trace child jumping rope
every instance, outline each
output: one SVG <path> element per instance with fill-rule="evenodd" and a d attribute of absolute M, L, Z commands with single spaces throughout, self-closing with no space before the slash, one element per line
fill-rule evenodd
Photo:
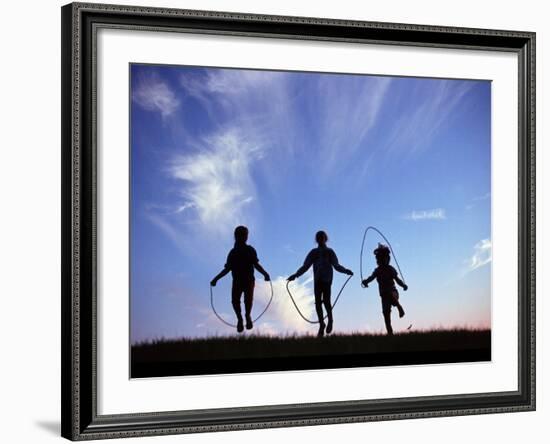
<path fill-rule="evenodd" d="M 224 268 L 210 283 L 211 286 L 215 286 L 218 280 L 229 273 L 231 271 L 233 279 L 231 299 L 233 308 L 237 317 L 237 330 L 240 334 L 244 330 L 241 309 L 241 296 L 244 292 L 244 298 L 246 325 L 246 329 L 253 329 L 253 324 L 251 314 L 255 282 L 254 269 L 258 270 L 264 277 L 266 281 L 270 281 L 270 276 L 259 263 L 259 260 L 255 249 L 251 246 L 247 244 L 248 236 L 248 229 L 244 226 L 238 226 L 234 232 L 235 243 L 233 248 L 229 253 Z"/>
<path fill-rule="evenodd" d="M 368 278 L 362 281 L 362 285 L 367 288 L 369 283 L 376 279 L 379 287 L 379 293 L 381 298 L 383 315 L 388 336 L 393 335 L 393 331 L 391 323 L 391 307 L 396 305 L 401 319 L 405 314 L 404 310 L 399 301 L 398 296 L 398 292 L 395 286 L 394 281 L 406 291 L 408 287 L 399 277 L 397 272 L 394 267 L 390 265 L 390 250 L 386 245 L 378 244 L 378 246 L 374 251 L 375 258 L 378 266 Z"/>
<path fill-rule="evenodd" d="M 315 237 L 318 247 L 311 250 L 307 256 L 303 264 L 295 273 L 288 277 L 287 281 L 292 281 L 303 274 L 313 265 L 314 283 L 315 307 L 319 322 L 319 327 L 318 336 L 323 336 L 325 332 L 325 326 L 322 306 L 323 304 L 327 313 L 328 321 L 326 328 L 326 333 L 331 334 L 333 327 L 333 320 L 331 300 L 331 288 L 333 277 L 332 267 L 342 273 L 353 275 L 352 271 L 340 265 L 334 251 L 326 245 L 328 238 L 327 234 L 323 231 L 318 231 Z"/>

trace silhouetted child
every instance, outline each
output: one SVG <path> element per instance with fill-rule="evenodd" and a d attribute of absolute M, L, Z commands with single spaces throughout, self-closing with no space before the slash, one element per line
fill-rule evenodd
<path fill-rule="evenodd" d="M 340 265 L 334 251 L 326 245 L 328 238 L 327 234 L 323 231 L 318 231 L 315 237 L 318 247 L 311 250 L 308 254 L 302 266 L 293 275 L 289 276 L 287 280 L 291 281 L 302 275 L 313 265 L 314 283 L 315 307 L 319 322 L 319 327 L 318 336 L 323 336 L 325 331 L 325 326 L 322 306 L 323 304 L 327 313 L 328 323 L 326 326 L 326 333 L 331 334 L 333 327 L 333 318 L 331 300 L 331 288 L 333 277 L 332 267 L 342 273 L 353 275 L 352 271 Z"/>
<path fill-rule="evenodd" d="M 244 292 L 244 298 L 246 325 L 246 329 L 253 329 L 253 324 L 251 314 L 255 281 L 254 273 L 254 269 L 258 270 L 264 277 L 266 281 L 270 281 L 270 276 L 259 263 L 259 260 L 255 249 L 251 246 L 247 244 L 248 236 L 248 229 L 244 226 L 237 226 L 234 232 L 235 244 L 229 253 L 223 270 L 211 281 L 210 285 L 215 286 L 218 280 L 229 273 L 231 271 L 233 280 L 231 298 L 233 308 L 237 317 L 237 330 L 239 333 L 243 331 L 243 322 L 240 299 Z"/>
<path fill-rule="evenodd" d="M 408 287 L 399 277 L 395 268 L 390 265 L 390 251 L 388 247 L 379 243 L 378 246 L 374 251 L 377 263 L 377 267 L 370 276 L 362 281 L 362 285 L 366 288 L 370 282 L 376 279 L 378 283 L 381 300 L 384 319 L 388 335 L 392 335 L 393 331 L 391 323 L 391 307 L 396 306 L 399 312 L 399 316 L 403 317 L 405 313 L 403 308 L 399 302 L 399 297 L 398 292 L 395 286 L 394 281 L 406 291 Z"/>

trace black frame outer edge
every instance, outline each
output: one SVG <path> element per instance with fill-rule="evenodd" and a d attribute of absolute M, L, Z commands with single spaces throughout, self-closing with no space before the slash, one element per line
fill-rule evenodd
<path fill-rule="evenodd" d="M 72 213 L 72 128 L 73 124 L 72 113 L 72 40 L 73 36 L 72 17 L 72 7 L 68 5 L 61 8 L 61 20 L 62 24 L 61 35 L 61 175 L 61 307 L 61 435 L 67 438 L 72 438 L 72 419 L 74 411 L 72 369 L 74 359 L 72 341 L 73 320 L 72 319 L 73 309 L 71 288 L 72 284 Z"/>
<path fill-rule="evenodd" d="M 534 340 L 534 242 L 534 119 L 535 33 L 523 32 L 466 29 L 293 17 L 283 17 L 93 4 L 72 3 L 62 7 L 61 60 L 62 221 L 61 330 L 62 354 L 61 432 L 63 437 L 76 440 L 290 426 L 519 411 L 535 409 Z M 92 300 L 93 272 L 93 199 L 94 185 L 91 137 L 92 101 L 91 78 L 91 25 L 94 21 L 111 26 L 123 23 L 138 26 L 186 27 L 199 31 L 285 36 L 292 38 L 315 36 L 320 39 L 371 40 L 378 43 L 415 44 L 424 46 L 455 47 L 516 51 L 520 58 L 520 166 L 520 234 L 520 293 L 525 297 L 520 301 L 519 338 L 520 345 L 519 386 L 517 392 L 363 402 L 359 401 L 346 401 L 335 403 L 306 404 L 178 412 L 158 412 L 97 416 L 95 409 L 95 375 L 92 367 L 95 348 L 92 331 L 94 325 Z M 74 128 L 79 132 L 79 146 L 75 145 Z M 73 69 L 75 61 L 78 65 L 80 77 L 75 76 Z M 78 92 L 78 103 L 73 95 L 75 84 Z M 81 223 L 75 231 L 75 217 Z M 75 267 L 75 248 L 79 250 Z M 77 105 L 79 114 L 72 113 Z M 76 45 L 80 50 L 76 59 Z M 529 334 L 526 326 L 533 326 Z"/>

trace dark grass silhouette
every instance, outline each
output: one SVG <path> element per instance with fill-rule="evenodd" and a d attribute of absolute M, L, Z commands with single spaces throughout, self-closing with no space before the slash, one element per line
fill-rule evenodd
<path fill-rule="evenodd" d="M 308 368 L 328 368 L 365 366 L 455 362 L 486 361 L 491 359 L 491 330 L 469 329 L 452 329 L 448 330 L 428 330 L 397 333 L 392 336 L 368 333 L 334 334 L 324 337 L 289 335 L 280 337 L 256 335 L 223 336 L 195 339 L 186 338 L 174 339 L 162 339 L 134 344 L 131 349 L 132 365 L 132 377 L 158 376 L 182 374 L 205 374 L 209 373 L 259 371 Z"/>

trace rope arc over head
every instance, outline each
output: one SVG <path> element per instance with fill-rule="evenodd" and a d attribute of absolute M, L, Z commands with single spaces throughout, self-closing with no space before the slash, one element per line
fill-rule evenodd
<path fill-rule="evenodd" d="M 363 236 L 360 254 L 360 270 L 361 284 L 364 279 L 363 272 L 363 260 L 364 246 L 367 234 L 370 229 L 378 233 L 384 240 L 387 244 L 390 249 L 391 253 L 394 258 L 397 267 L 402 280 L 406 282 L 398 262 L 397 257 L 394 252 L 391 244 L 389 241 L 380 230 L 373 226 L 368 226 L 365 230 Z"/>

